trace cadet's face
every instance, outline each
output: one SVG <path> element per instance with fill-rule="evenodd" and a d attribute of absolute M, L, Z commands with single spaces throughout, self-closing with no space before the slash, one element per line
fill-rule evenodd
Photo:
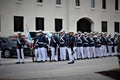
<path fill-rule="evenodd" d="M 40 35 L 42 35 L 42 32 L 39 32 Z"/>
<path fill-rule="evenodd" d="M 71 33 L 70 31 L 70 35 L 73 35 L 72 31 Z"/>
<path fill-rule="evenodd" d="M 18 34 L 18 36 L 21 36 L 21 34 Z"/>
<path fill-rule="evenodd" d="M 108 36 L 111 37 L 111 35 Z"/>
<path fill-rule="evenodd" d="M 60 35 L 63 35 L 65 33 L 61 32 Z"/>
<path fill-rule="evenodd" d="M 77 37 L 81 35 L 77 34 L 76 37 L 77 35 Z"/>
<path fill-rule="evenodd" d="M 52 35 L 55 35 L 55 33 L 52 33 Z"/>

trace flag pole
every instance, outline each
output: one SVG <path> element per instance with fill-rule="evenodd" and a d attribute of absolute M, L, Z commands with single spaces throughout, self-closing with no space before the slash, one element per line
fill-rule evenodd
<path fill-rule="evenodd" d="M 26 24 L 27 37 L 27 38 L 31 44 L 30 46 L 31 50 L 32 61 L 34 62 L 34 49 L 32 39 L 28 28 Z"/>

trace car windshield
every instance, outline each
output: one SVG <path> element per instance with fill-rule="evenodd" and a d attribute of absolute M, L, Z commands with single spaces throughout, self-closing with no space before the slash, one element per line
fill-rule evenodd
<path fill-rule="evenodd" d="M 16 43 L 16 39 L 14 38 L 8 38 L 9 41 L 13 43 Z"/>

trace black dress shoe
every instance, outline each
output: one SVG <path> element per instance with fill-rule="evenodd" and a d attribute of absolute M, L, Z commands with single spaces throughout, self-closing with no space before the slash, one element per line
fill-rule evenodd
<path fill-rule="evenodd" d="M 45 61 L 42 61 L 43 64 Z"/>
<path fill-rule="evenodd" d="M 25 64 L 25 62 L 22 62 L 22 64 Z"/>
<path fill-rule="evenodd" d="M 73 61 L 72 61 L 73 63 L 75 62 Z"/>
<path fill-rule="evenodd" d="M 43 61 L 37 61 L 37 63 L 41 63 Z"/>
<path fill-rule="evenodd" d="M 80 60 L 80 58 L 77 58 L 77 60 Z"/>
<path fill-rule="evenodd" d="M 68 62 L 68 64 L 73 64 L 74 62 L 73 60 L 72 62 Z"/>
<path fill-rule="evenodd" d="M 37 60 L 36 60 L 32 62 L 37 62 Z"/>
<path fill-rule="evenodd" d="M 49 62 L 53 62 L 51 59 Z"/>
<path fill-rule="evenodd" d="M 15 64 L 20 64 L 20 62 L 16 62 Z"/>

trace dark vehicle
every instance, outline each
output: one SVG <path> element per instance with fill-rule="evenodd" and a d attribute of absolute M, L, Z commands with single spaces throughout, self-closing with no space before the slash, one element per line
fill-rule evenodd
<path fill-rule="evenodd" d="M 4 58 L 13 57 L 11 56 L 17 55 L 16 49 L 17 45 L 16 44 L 16 40 L 13 39 L 8 37 L 0 37 L 0 39 L 2 42 L 2 56 L 6 57 Z M 31 47 L 30 49 L 29 45 L 25 44 L 24 49 L 24 55 L 31 55 Z"/>
<path fill-rule="evenodd" d="M 34 39 L 37 33 L 38 32 L 29 32 L 32 39 Z"/>

